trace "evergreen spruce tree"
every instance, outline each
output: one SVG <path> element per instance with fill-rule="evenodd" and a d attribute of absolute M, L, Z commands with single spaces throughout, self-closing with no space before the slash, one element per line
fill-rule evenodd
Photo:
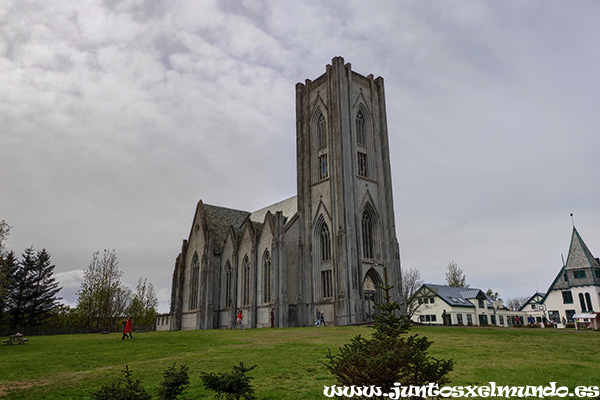
<path fill-rule="evenodd" d="M 35 268 L 36 260 L 35 250 L 32 247 L 25 250 L 22 255 L 21 259 L 12 275 L 10 287 L 9 302 L 9 311 L 12 329 L 19 329 L 28 325 L 28 317 L 27 312 L 33 296 L 33 288 L 34 284 L 33 275 L 33 269 Z"/>
<path fill-rule="evenodd" d="M 44 323 L 51 314 L 52 310 L 58 306 L 58 302 L 61 298 L 57 297 L 58 292 L 62 289 L 53 276 L 53 272 L 55 267 L 51 262 L 49 253 L 43 249 L 37 252 L 34 266 L 31 272 L 31 280 L 32 284 L 31 293 L 31 299 L 28 305 L 27 313 L 29 326 L 38 326 Z"/>
<path fill-rule="evenodd" d="M 8 313 L 10 308 L 10 304 L 13 282 L 13 277 L 18 267 L 18 261 L 13 251 L 11 251 L 0 255 L 0 326 L 6 326 L 8 323 Z"/>

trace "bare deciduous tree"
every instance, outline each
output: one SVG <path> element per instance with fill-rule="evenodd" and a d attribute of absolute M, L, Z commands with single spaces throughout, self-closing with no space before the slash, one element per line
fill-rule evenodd
<path fill-rule="evenodd" d="M 421 286 L 422 286 L 424 282 L 421 278 L 420 271 L 414 268 L 407 269 L 402 269 L 402 285 L 401 294 L 404 300 L 406 305 L 406 309 L 407 317 L 410 318 L 415 314 L 421 305 L 415 298 L 416 293 Z"/>

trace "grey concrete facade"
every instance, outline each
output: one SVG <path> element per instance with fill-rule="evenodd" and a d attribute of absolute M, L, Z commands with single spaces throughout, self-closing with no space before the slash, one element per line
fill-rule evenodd
<path fill-rule="evenodd" d="M 384 275 L 395 288 L 392 294 L 397 301 L 401 282 L 399 248 L 396 236 L 383 78 L 357 74 L 337 56 L 318 79 L 296 84 L 297 146 L 297 196 L 253 212 L 242 211 L 198 203 L 188 239 L 184 241 L 174 269 L 169 320 L 171 330 L 229 328 L 234 325 L 237 312 L 243 311 L 245 325 L 251 328 L 305 326 L 313 324 L 316 308 L 323 310 L 327 325 L 345 325 L 363 322 L 371 317 L 375 302 L 382 299 L 379 285 L 384 283 Z"/>

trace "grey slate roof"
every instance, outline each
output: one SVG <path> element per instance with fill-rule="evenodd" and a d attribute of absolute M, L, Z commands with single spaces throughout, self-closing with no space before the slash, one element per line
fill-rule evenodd
<path fill-rule="evenodd" d="M 470 307 L 475 309 L 475 305 L 468 299 L 476 299 L 481 292 L 486 299 L 486 307 L 493 307 L 493 299 L 486 295 L 481 289 L 475 288 L 464 288 L 452 287 L 444 285 L 430 284 L 424 284 L 424 286 L 435 292 L 435 293 L 447 303 L 452 306 Z"/>
<path fill-rule="evenodd" d="M 238 230 L 249 216 L 251 214 L 246 211 L 237 210 L 216 206 L 204 204 L 204 210 L 206 219 L 207 227 L 213 238 L 213 249 L 215 253 L 221 253 L 222 251 L 226 235 L 229 228 L 231 226 L 236 230 Z"/>
<path fill-rule="evenodd" d="M 274 215 L 277 211 L 281 211 L 284 217 L 288 218 L 294 215 L 297 211 L 297 196 L 294 196 L 287 199 L 253 212 L 250 216 L 251 221 L 256 222 L 263 223 L 266 214 L 269 210 Z"/>

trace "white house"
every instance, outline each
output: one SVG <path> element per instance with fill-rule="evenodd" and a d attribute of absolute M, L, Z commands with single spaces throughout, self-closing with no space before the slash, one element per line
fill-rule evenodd
<path fill-rule="evenodd" d="M 596 316 L 600 310 L 600 260 L 594 257 L 581 237 L 575 227 L 573 227 L 570 247 L 566 262 L 554 280 L 541 302 L 545 307 L 548 319 L 557 322 L 561 327 L 568 323 L 573 323 L 577 320 L 588 323 L 596 319 Z"/>
<path fill-rule="evenodd" d="M 523 320 L 523 313 L 509 310 L 503 306 L 501 301 L 495 301 L 478 288 L 461 288 L 432 284 L 423 284 L 413 298 L 412 302 L 418 302 L 419 306 L 411 319 L 415 322 L 432 325 L 475 325 L 512 326 Z"/>

